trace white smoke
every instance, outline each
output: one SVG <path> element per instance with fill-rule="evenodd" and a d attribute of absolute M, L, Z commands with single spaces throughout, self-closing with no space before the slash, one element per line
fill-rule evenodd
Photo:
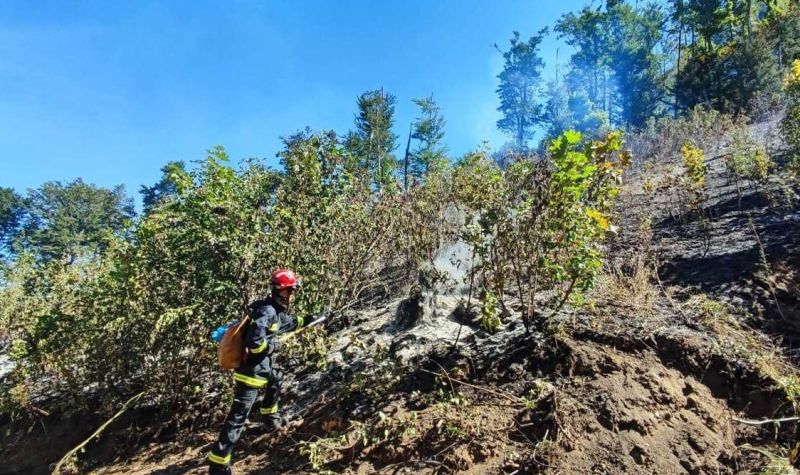
<path fill-rule="evenodd" d="M 454 281 L 456 285 L 464 283 L 470 269 L 474 264 L 471 262 L 472 254 L 469 247 L 465 242 L 459 240 L 439 250 L 434 260 L 433 264 L 436 270 L 441 273 L 446 275 L 448 279 Z"/>

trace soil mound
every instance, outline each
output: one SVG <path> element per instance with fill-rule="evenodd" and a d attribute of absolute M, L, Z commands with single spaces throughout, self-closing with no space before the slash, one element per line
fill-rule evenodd
<path fill-rule="evenodd" d="M 550 469 L 566 473 L 739 473 L 736 463 L 736 428 L 733 424 L 733 412 L 724 400 L 717 399 L 703 383 L 674 369 L 666 367 L 654 354 L 634 356 L 607 347 L 589 343 L 578 345 L 573 342 L 570 346 L 572 364 L 571 375 L 560 386 L 557 415 L 564 438 L 561 451 L 553 454 Z"/>

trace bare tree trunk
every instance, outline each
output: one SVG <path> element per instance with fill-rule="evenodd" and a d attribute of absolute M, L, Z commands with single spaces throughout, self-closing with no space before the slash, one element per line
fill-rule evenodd
<path fill-rule="evenodd" d="M 747 44 L 752 44 L 752 0 L 747 0 L 746 10 L 746 17 L 747 37 Z"/>
<path fill-rule="evenodd" d="M 527 90 L 525 87 L 522 94 L 522 106 L 523 110 L 518 114 L 517 131 L 517 145 L 519 150 L 523 150 L 524 140 L 524 136 L 525 116 L 523 112 L 528 100 L 527 99 Z"/>
<path fill-rule="evenodd" d="M 404 160 L 404 192 L 407 193 L 408 191 L 408 177 L 409 173 L 410 151 L 410 145 L 413 125 L 410 124 L 408 137 Z"/>
<path fill-rule="evenodd" d="M 676 73 L 676 77 L 680 73 L 682 56 L 683 40 L 683 30 L 684 26 L 683 17 L 683 4 L 682 0 L 677 1 L 677 14 L 679 23 L 678 30 L 677 60 Z M 673 114 L 676 119 L 678 116 L 678 95 L 676 92 L 674 99 L 674 107 Z"/>
<path fill-rule="evenodd" d="M 469 314 L 471 307 L 471 299 L 473 291 L 474 277 L 475 272 L 474 269 L 475 251 L 473 248 L 472 255 L 470 261 L 469 280 L 469 284 L 468 297 L 466 307 L 466 313 Z M 459 341 L 461 332 L 463 327 L 463 321 L 459 321 L 459 329 L 451 351 L 456 349 Z"/>
<path fill-rule="evenodd" d="M 377 175 L 378 189 L 379 193 L 382 193 L 382 151 L 380 145 L 377 150 Z M 381 100 L 379 104 L 381 107 L 385 107 L 385 99 L 384 90 L 382 86 L 381 91 Z M 378 117 L 382 119 L 382 112 L 380 109 L 378 112 Z M 382 126 L 382 120 L 377 123 Z"/>

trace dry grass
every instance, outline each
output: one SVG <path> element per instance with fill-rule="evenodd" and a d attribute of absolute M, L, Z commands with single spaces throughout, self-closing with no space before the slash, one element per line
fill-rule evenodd
<path fill-rule="evenodd" d="M 652 313 L 657 294 L 657 290 L 653 283 L 653 268 L 642 261 L 637 261 L 630 268 L 619 264 L 609 264 L 605 266 L 598 280 L 598 284 L 594 294 L 598 300 L 610 301 L 616 306 L 628 308 L 634 311 L 635 315 L 644 317 Z"/>
<path fill-rule="evenodd" d="M 600 273 L 592 298 L 603 304 L 630 309 L 635 317 L 644 318 L 652 315 L 654 306 L 658 296 L 658 290 L 654 284 L 657 280 L 652 249 L 653 236 L 651 219 L 645 215 L 639 215 L 632 219 L 623 232 L 626 237 L 621 238 L 606 260 Z"/>
<path fill-rule="evenodd" d="M 800 370 L 785 357 L 779 343 L 766 335 L 749 328 L 741 323 L 742 318 L 741 311 L 721 302 L 714 300 L 703 294 L 699 294 L 691 297 L 685 304 L 686 309 L 692 312 L 704 326 L 710 330 L 709 335 L 713 340 L 715 351 L 728 358 L 746 361 L 758 370 L 761 375 L 772 382 L 786 393 L 788 401 L 796 412 L 800 407 Z"/>
<path fill-rule="evenodd" d="M 798 475 L 800 472 L 792 466 L 787 456 L 781 456 L 764 449 L 747 444 L 740 447 L 740 449 L 758 453 L 767 459 L 767 465 L 758 473 L 761 475 Z"/>

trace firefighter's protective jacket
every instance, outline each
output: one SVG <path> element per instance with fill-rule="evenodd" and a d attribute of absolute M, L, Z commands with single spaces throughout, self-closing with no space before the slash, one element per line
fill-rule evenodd
<path fill-rule="evenodd" d="M 269 374 L 273 364 L 273 357 L 279 346 L 278 336 L 287 333 L 294 331 L 304 325 L 303 317 L 296 317 L 290 313 L 272 297 L 268 299 L 256 301 L 249 305 L 248 310 L 250 317 L 250 323 L 244 335 L 247 356 L 242 366 L 233 373 L 234 380 L 241 382 L 251 387 L 260 388 L 267 384 Z"/>

